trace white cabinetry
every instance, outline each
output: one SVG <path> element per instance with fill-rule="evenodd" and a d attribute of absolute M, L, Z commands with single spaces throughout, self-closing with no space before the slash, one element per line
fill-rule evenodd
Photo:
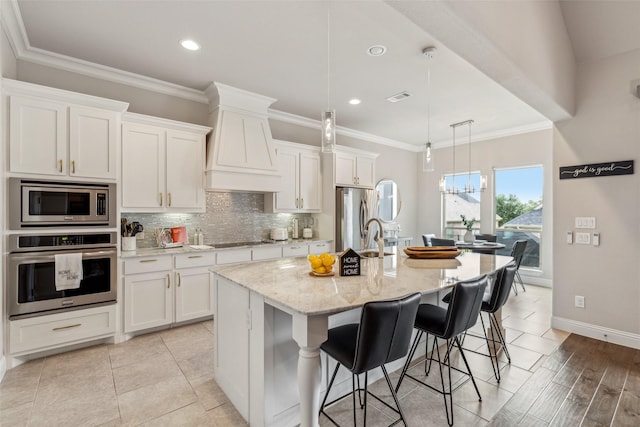
<path fill-rule="evenodd" d="M 282 141 L 275 141 L 278 162 L 282 176 L 282 191 L 265 195 L 265 209 L 274 212 L 320 212 L 322 208 L 321 161 L 320 152 L 318 148 Z"/>
<path fill-rule="evenodd" d="M 10 169 L 12 173 L 75 178 L 115 180 L 117 176 L 117 150 L 119 139 L 119 120 L 122 112 L 126 110 L 129 104 L 10 80 L 3 80 L 6 93 L 9 97 L 10 115 L 9 123 Z"/>
<path fill-rule="evenodd" d="M 375 187 L 375 163 L 377 155 L 353 150 L 348 150 L 341 147 L 339 151 L 334 154 L 335 184 L 339 186 L 351 186 L 371 188 Z"/>
<path fill-rule="evenodd" d="M 124 281 L 124 309 L 125 313 L 124 332 L 127 333 L 213 315 L 213 291 L 212 276 L 207 267 L 215 264 L 215 252 L 175 255 L 175 271 L 173 268 L 174 256 L 167 255 L 127 259 L 123 261 Z"/>
<path fill-rule="evenodd" d="M 205 138 L 211 128 L 127 113 L 122 128 L 122 211 L 160 212 L 181 211 L 200 212 L 205 210 L 204 176 Z"/>

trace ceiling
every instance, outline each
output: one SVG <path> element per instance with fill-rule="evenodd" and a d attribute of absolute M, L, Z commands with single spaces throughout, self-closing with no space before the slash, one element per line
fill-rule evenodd
<path fill-rule="evenodd" d="M 431 141 L 447 141 L 452 136 L 449 124 L 469 119 L 474 119 L 473 135 L 492 134 L 539 125 L 545 118 L 421 30 L 385 2 L 377 1 L 245 1 L 111 0 L 89 1 L 61 0 L 17 0 L 30 47 L 146 76 L 201 91 L 215 81 L 278 99 L 272 109 L 313 119 L 329 106 L 336 109 L 338 126 L 389 139 L 405 146 L 423 147 L 427 137 L 427 70 L 431 65 Z M 587 60 L 639 47 L 640 26 L 632 22 L 640 13 L 631 14 L 609 1 L 599 2 L 563 1 L 561 7 L 578 60 Z M 187 37 L 201 44 L 201 51 L 187 52 L 178 43 Z M 380 57 L 368 56 L 367 48 L 378 43 L 387 46 L 387 53 Z M 403 91 L 413 95 L 399 103 L 390 103 L 384 99 Z M 429 62 L 421 53 L 425 46 L 437 46 L 435 58 Z M 353 96 L 363 101 L 358 107 L 347 104 Z M 617 22 L 629 23 L 630 35 Z M 596 41 L 597 51 L 589 48 Z"/>

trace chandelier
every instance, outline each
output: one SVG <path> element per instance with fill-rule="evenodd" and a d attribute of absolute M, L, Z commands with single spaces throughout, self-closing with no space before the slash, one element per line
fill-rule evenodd
<path fill-rule="evenodd" d="M 445 176 L 442 176 L 440 183 L 440 191 L 444 194 L 453 194 L 483 192 L 487 187 L 487 177 L 483 175 L 480 176 L 480 180 L 478 186 L 472 181 L 471 164 L 471 126 L 474 122 L 472 119 L 456 123 L 450 125 L 453 133 L 452 152 L 452 160 L 453 172 L 450 185 L 447 184 L 447 180 Z M 468 161 L 467 180 L 460 188 L 456 183 L 456 128 L 461 126 L 467 126 L 468 132 Z"/>

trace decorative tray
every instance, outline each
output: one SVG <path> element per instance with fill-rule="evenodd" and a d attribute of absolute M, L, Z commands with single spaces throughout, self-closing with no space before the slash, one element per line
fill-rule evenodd
<path fill-rule="evenodd" d="M 310 276 L 321 277 L 328 277 L 336 275 L 334 271 L 327 273 L 317 273 L 313 271 L 310 271 L 309 274 Z"/>
<path fill-rule="evenodd" d="M 404 249 L 405 254 L 411 258 L 422 259 L 451 259 L 456 257 L 462 252 L 455 247 L 440 247 L 436 246 L 434 247 L 408 247 Z"/>

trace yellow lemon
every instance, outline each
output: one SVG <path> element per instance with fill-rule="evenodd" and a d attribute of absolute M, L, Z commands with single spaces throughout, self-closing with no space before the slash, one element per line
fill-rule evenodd
<path fill-rule="evenodd" d="M 325 267 L 329 267 L 333 265 L 335 261 L 335 258 L 332 256 L 327 254 L 327 256 L 322 258 L 322 263 Z"/>
<path fill-rule="evenodd" d="M 311 267 L 315 269 L 315 268 L 320 267 L 323 265 L 322 260 L 316 257 L 316 258 L 310 260 Z"/>
<path fill-rule="evenodd" d="M 323 274 L 327 273 L 327 271 L 325 267 L 322 266 L 314 268 L 314 271 L 319 274 Z"/>

